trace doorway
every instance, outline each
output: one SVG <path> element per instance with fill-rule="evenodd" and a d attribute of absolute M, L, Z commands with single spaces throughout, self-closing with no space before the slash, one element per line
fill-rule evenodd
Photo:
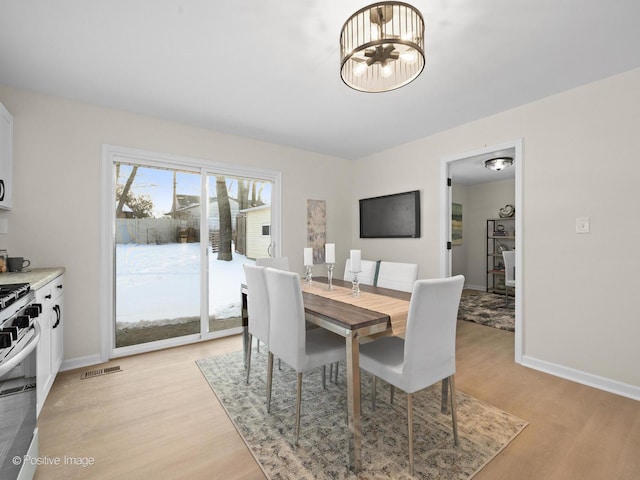
<path fill-rule="evenodd" d="M 449 276 L 460 272 L 459 258 L 455 258 L 454 249 L 461 251 L 459 247 L 452 245 L 454 238 L 458 239 L 460 232 L 453 232 L 452 223 L 453 204 L 457 202 L 456 209 L 462 205 L 463 217 L 462 241 L 470 242 L 468 263 L 473 262 L 474 271 L 466 275 L 466 283 L 475 289 L 487 289 L 488 282 L 494 279 L 489 277 L 489 271 L 493 269 L 487 266 L 496 252 L 487 250 L 487 240 L 486 219 L 499 217 L 499 209 L 495 207 L 495 214 L 487 212 L 481 222 L 476 221 L 474 226 L 465 229 L 464 214 L 464 203 L 454 201 L 453 192 L 456 182 L 468 185 L 480 185 L 484 182 L 495 182 L 501 188 L 512 188 L 515 200 L 515 211 L 514 220 L 510 221 L 509 229 L 513 229 L 513 240 L 510 247 L 515 249 L 516 255 L 515 282 L 515 362 L 522 363 L 523 321 L 522 315 L 523 281 L 522 269 L 523 261 L 522 210 L 522 139 L 507 143 L 486 147 L 479 150 L 442 158 L 442 180 L 441 203 L 443 245 L 449 246 L 441 253 L 441 269 L 443 276 Z M 489 158 L 503 155 L 513 157 L 513 166 L 501 172 L 494 172 L 485 168 L 484 161 Z M 477 200 L 473 198 L 473 207 L 477 207 Z M 502 276 L 499 281 L 504 281 Z"/>

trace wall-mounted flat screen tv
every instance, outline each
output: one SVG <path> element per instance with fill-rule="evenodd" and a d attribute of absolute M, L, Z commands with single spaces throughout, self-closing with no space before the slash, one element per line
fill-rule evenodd
<path fill-rule="evenodd" d="M 420 238 L 420 192 L 417 190 L 396 194 L 376 197 L 359 200 L 360 222 L 360 238 Z"/>

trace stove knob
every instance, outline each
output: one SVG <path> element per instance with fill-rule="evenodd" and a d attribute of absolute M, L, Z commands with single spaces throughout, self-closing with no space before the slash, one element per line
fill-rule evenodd
<path fill-rule="evenodd" d="M 11 333 L 7 332 L 0 332 L 0 348 L 6 348 L 11 346 L 12 342 Z"/>
<path fill-rule="evenodd" d="M 18 327 L 21 328 L 25 328 L 29 327 L 30 321 L 30 317 L 27 315 L 21 315 L 16 317 L 13 323 L 13 325 Z"/>
<path fill-rule="evenodd" d="M 17 340 L 18 336 L 18 327 L 12 326 L 14 327 L 8 327 L 2 328 L 1 332 L 10 333 L 13 341 Z"/>
<path fill-rule="evenodd" d="M 24 312 L 27 315 L 31 318 L 33 318 L 38 317 L 41 312 L 41 308 L 42 308 L 41 304 L 35 304 L 26 308 Z"/>

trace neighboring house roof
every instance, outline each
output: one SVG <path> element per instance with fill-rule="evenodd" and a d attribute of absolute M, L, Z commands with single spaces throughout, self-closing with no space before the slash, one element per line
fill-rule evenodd
<path fill-rule="evenodd" d="M 238 210 L 241 212 L 248 212 L 262 210 L 270 209 L 271 207 L 271 205 L 260 205 L 262 206 L 258 206 L 244 209 Z"/>

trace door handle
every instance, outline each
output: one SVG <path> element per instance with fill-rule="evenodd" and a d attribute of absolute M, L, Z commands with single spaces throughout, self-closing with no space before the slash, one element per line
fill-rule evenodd
<path fill-rule="evenodd" d="M 5 196 L 5 187 L 4 180 L 1 180 L 0 178 L 0 201 L 3 201 Z"/>

